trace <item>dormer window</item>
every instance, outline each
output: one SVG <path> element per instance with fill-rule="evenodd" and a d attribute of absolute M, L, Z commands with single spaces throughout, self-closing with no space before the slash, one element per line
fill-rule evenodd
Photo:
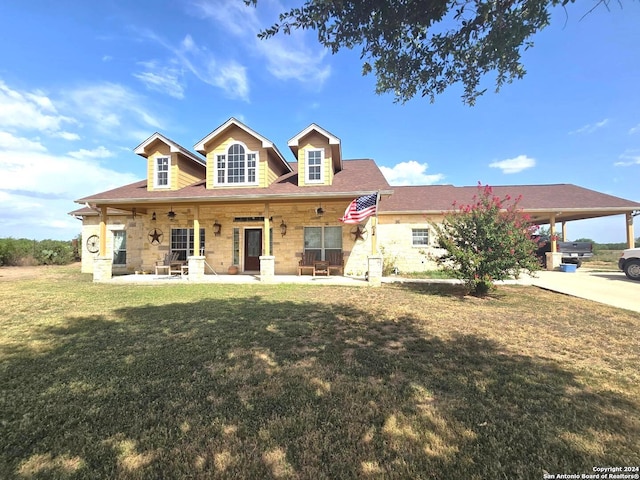
<path fill-rule="evenodd" d="M 170 157 L 156 157 L 155 162 L 154 187 L 157 188 L 170 188 Z"/>
<path fill-rule="evenodd" d="M 306 177 L 305 179 L 306 183 L 324 183 L 324 170 L 323 165 L 324 153 L 324 149 L 307 149 L 305 152 L 306 165 L 305 166 Z"/>
<path fill-rule="evenodd" d="M 216 171 L 215 184 L 220 185 L 258 185 L 258 153 L 249 151 L 242 143 L 235 143 L 228 147 L 226 154 L 218 154 L 216 158 Z"/>

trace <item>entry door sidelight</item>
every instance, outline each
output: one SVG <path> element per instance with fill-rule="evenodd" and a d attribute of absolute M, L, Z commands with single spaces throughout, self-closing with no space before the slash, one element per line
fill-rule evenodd
<path fill-rule="evenodd" d="M 262 229 L 245 229 L 244 246 L 244 271 L 260 271 L 260 262 L 259 258 L 262 254 Z"/>

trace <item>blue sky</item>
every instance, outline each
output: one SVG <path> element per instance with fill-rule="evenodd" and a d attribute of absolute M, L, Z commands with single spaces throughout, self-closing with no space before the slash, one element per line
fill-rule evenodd
<path fill-rule="evenodd" d="M 0 237 L 71 239 L 80 232 L 81 223 L 66 214 L 77 207 L 74 199 L 145 178 L 145 162 L 132 149 L 157 130 L 192 151 L 194 144 L 233 115 L 274 142 L 290 161 L 295 159 L 286 146 L 290 138 L 314 122 L 341 138 L 344 158 L 375 158 L 391 184 L 503 185 L 553 183 L 570 183 L 640 202 L 640 22 L 640 2 L 612 3 L 610 13 L 601 8 L 580 20 L 590 5 L 578 4 L 554 12 L 552 24 L 534 38 L 535 47 L 523 53 L 527 76 L 493 94 L 493 77 L 485 80 L 488 91 L 473 108 L 461 104 L 461 87 L 452 87 L 433 104 L 419 97 L 403 105 L 393 103 L 392 95 L 375 95 L 375 77 L 362 75 L 358 49 L 333 55 L 320 47 L 311 31 L 265 41 L 257 40 L 254 33 L 274 22 L 286 5 L 272 0 L 261 1 L 257 9 L 244 6 L 242 0 L 161 2 L 120 0 L 87 1 L 4 0 L 0 4 L 0 153 Z M 569 223 L 569 238 L 589 237 L 601 242 L 625 241 L 624 216 Z M 636 236 L 640 235 L 640 224 L 636 218 Z"/>

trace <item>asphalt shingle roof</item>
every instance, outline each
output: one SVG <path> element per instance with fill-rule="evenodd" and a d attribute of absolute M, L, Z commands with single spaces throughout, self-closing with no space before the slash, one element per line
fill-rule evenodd
<path fill-rule="evenodd" d="M 550 184 L 548 185 L 526 185 L 492 186 L 493 194 L 503 199 L 507 194 L 513 199 L 521 196 L 518 206 L 525 210 L 599 209 L 608 208 L 633 209 L 640 209 L 640 202 L 635 202 L 570 184 Z M 458 205 L 473 203 L 473 196 L 479 193 L 478 186 L 430 185 L 432 186 L 392 186 L 393 195 L 382 198 L 380 206 L 380 212 L 441 212 L 450 210 L 454 202 Z"/>
<path fill-rule="evenodd" d="M 178 190 L 168 191 L 147 191 L 147 180 L 141 181 L 79 199 L 76 203 L 94 203 L 99 201 L 118 202 L 116 201 L 129 202 L 133 200 L 194 199 L 219 199 L 236 197 L 280 195 L 305 196 L 320 194 L 334 195 L 343 194 L 347 197 L 354 192 L 372 192 L 390 188 L 386 180 L 373 160 L 367 159 L 344 160 L 344 169 L 334 175 L 333 185 L 298 186 L 298 171 L 296 162 L 289 163 L 294 171 L 280 177 L 267 188 L 258 187 L 226 188 L 207 189 L 203 180 Z"/>

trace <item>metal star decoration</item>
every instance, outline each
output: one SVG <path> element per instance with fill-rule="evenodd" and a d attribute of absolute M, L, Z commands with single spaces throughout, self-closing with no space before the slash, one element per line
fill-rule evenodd
<path fill-rule="evenodd" d="M 150 231 L 148 235 L 149 241 L 152 245 L 158 245 L 162 243 L 163 234 L 162 231 L 154 228 L 152 231 Z"/>

